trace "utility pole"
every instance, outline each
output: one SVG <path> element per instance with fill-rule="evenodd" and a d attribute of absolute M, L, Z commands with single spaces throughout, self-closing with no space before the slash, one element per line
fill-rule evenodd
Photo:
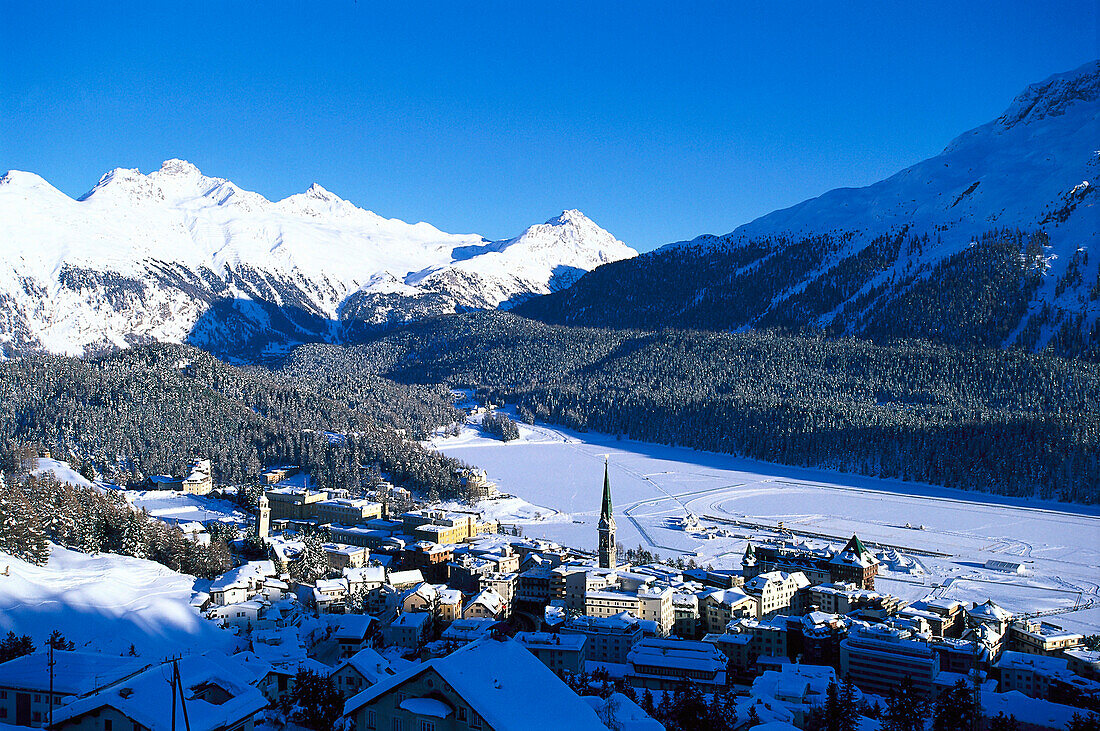
<path fill-rule="evenodd" d="M 54 695 L 54 682 L 55 668 L 54 643 L 52 635 L 48 641 L 49 651 L 48 657 L 49 675 L 49 722 L 48 726 L 52 729 L 53 725 Z"/>

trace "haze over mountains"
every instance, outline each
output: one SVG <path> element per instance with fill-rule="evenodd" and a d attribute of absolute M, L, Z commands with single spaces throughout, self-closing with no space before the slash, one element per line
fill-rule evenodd
<path fill-rule="evenodd" d="M 1095 181 L 1100 168 L 1100 62 L 1095 61 L 1027 87 L 998 119 L 956 137 L 942 153 L 868 187 L 838 189 L 746 224 L 723 236 L 704 236 L 597 270 L 568 290 L 529 303 L 518 311 L 554 323 L 613 326 L 727 328 L 772 327 L 787 331 L 824 330 L 832 334 L 923 337 L 955 344 L 1039 348 L 1050 345 L 1070 356 L 1096 349 L 1099 340 L 1100 210 Z"/>
<path fill-rule="evenodd" d="M 76 202 L 33 173 L 10 171 L 0 179 L 0 342 L 5 351 L 39 350 L 75 354 L 149 341 L 189 342 L 225 355 L 252 355 L 302 342 L 341 340 L 354 330 L 467 308 L 496 308 L 571 284 L 580 274 L 600 264 L 637 254 L 579 212 L 572 209 L 509 240 L 491 242 L 473 234 L 448 234 L 426 223 L 410 224 L 359 208 L 315 184 L 305 192 L 273 203 L 224 179 L 207 177 L 187 161 L 170 160 L 151 175 L 120 168 L 108 173 Z"/>

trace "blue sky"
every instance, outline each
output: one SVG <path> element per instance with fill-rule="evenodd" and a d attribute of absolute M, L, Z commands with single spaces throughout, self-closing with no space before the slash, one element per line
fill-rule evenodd
<path fill-rule="evenodd" d="M 154 170 L 164 158 L 183 157 L 205 171 L 277 200 L 316 183 L 385 216 L 428 221 L 444 230 L 506 238 L 567 208 L 579 208 L 618 237 L 642 250 L 705 233 L 723 233 L 762 214 L 837 187 L 867 184 L 940 151 L 953 136 L 996 117 L 1025 85 L 1100 56 L 1096 2 L 807 3 L 392 3 L 362 2 L 22 3 L 0 1 L 0 167 L 34 171 L 75 197 L 115 166 Z"/>

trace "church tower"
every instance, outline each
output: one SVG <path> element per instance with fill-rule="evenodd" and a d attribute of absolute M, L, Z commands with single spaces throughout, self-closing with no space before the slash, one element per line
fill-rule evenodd
<path fill-rule="evenodd" d="M 257 533 L 261 541 L 265 541 L 268 539 L 270 530 L 270 508 L 269 501 L 265 493 L 261 493 L 259 501 Z"/>
<path fill-rule="evenodd" d="M 599 568 L 615 569 L 617 555 L 615 535 L 616 526 L 613 514 L 610 483 L 607 462 L 605 458 L 605 471 L 601 509 L 598 527 L 599 539 Z"/>

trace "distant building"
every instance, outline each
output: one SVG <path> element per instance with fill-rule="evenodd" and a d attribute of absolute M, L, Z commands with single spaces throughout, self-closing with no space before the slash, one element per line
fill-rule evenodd
<path fill-rule="evenodd" d="M 312 491 L 306 488 L 283 487 L 270 489 L 265 492 L 271 508 L 271 519 L 276 520 L 311 520 L 316 518 L 317 504 L 328 499 L 329 495 L 327 491 Z"/>
<path fill-rule="evenodd" d="M 751 578 L 762 573 L 781 571 L 789 573 L 800 572 L 806 576 L 810 584 L 837 583 L 851 583 L 862 589 L 874 590 L 874 579 L 878 572 L 880 562 L 864 545 L 857 536 L 853 535 L 841 550 L 836 552 L 784 546 L 758 545 L 748 544 L 742 560 L 742 565 L 746 583 Z"/>
<path fill-rule="evenodd" d="M 344 660 L 329 675 L 335 684 L 338 691 L 347 699 L 376 683 L 380 682 L 409 666 L 408 662 L 401 660 L 391 661 L 384 658 L 374 649 L 367 648 L 359 651 Z"/>
<path fill-rule="evenodd" d="M 301 469 L 295 465 L 285 465 L 270 468 L 262 472 L 260 476 L 260 483 L 264 485 L 273 485 L 289 478 L 297 474 Z"/>
<path fill-rule="evenodd" d="M 600 516 L 598 526 L 598 566 L 605 569 L 611 569 L 615 568 L 617 561 L 616 527 L 613 512 L 608 464 L 605 458 L 605 468 Z"/>
<path fill-rule="evenodd" d="M 362 525 L 371 520 L 381 518 L 382 512 L 382 504 L 363 499 L 338 498 L 318 501 L 314 504 L 315 517 L 319 522 L 325 524 L 356 525 Z"/>
<path fill-rule="evenodd" d="M 627 682 L 636 687 L 657 690 L 673 690 L 679 686 L 693 684 L 706 689 L 718 689 L 726 686 L 726 657 L 712 644 L 707 642 L 671 639 L 643 639 L 632 648 L 627 657 L 629 668 L 626 678 Z"/>
<path fill-rule="evenodd" d="M 1078 633 L 1066 631 L 1061 626 L 1037 620 L 1014 621 L 1009 627 L 1008 638 L 1008 649 L 1021 652 L 1042 655 L 1062 655 L 1066 650 L 1081 646 L 1085 637 Z"/>
<path fill-rule="evenodd" d="M 642 639 L 643 633 L 639 619 L 627 613 L 621 613 L 610 617 L 575 616 L 565 622 L 559 631 L 563 634 L 577 634 L 586 636 L 586 660 L 621 664 L 625 663 L 630 649 Z"/>
<path fill-rule="evenodd" d="M 933 682 L 939 671 L 939 656 L 928 643 L 915 639 L 906 631 L 882 627 L 870 627 L 852 631 L 840 644 L 841 675 L 863 691 L 884 697 L 907 677 L 912 680 L 914 689 L 926 698 L 931 697 L 933 690 Z"/>
<path fill-rule="evenodd" d="M 213 488 L 210 459 L 200 459 L 190 463 L 187 475 L 179 478 L 163 475 L 152 475 L 149 480 L 153 489 L 181 491 L 190 494 L 205 495 L 211 492 Z"/>
<path fill-rule="evenodd" d="M 428 613 L 414 612 L 399 615 L 391 624 L 382 630 L 383 641 L 386 646 L 398 646 L 410 650 L 419 649 L 427 639 L 432 624 L 432 615 Z"/>
<path fill-rule="evenodd" d="M 515 638 L 550 669 L 560 676 L 566 673 L 577 674 L 585 671 L 585 646 L 587 639 L 586 635 L 539 632 L 518 632 Z"/>

